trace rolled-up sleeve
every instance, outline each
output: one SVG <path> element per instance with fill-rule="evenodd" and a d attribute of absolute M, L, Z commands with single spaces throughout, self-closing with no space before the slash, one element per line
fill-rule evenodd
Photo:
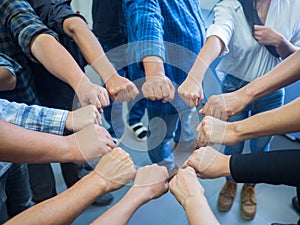
<path fill-rule="evenodd" d="M 0 99 L 0 119 L 7 122 L 20 126 L 27 129 L 46 133 L 50 133 L 59 135 L 63 135 L 65 127 L 66 119 L 67 119 L 68 111 L 64 110 L 54 109 L 39 106 L 35 105 L 29 106 L 25 104 L 20 104 L 2 99 Z"/>
<path fill-rule="evenodd" d="M 164 20 L 161 14 L 161 10 L 159 4 L 157 0 L 124 0 L 124 9 L 128 32 L 129 34 L 129 41 L 134 42 L 135 54 L 137 62 L 141 62 L 144 57 L 151 56 L 157 56 L 161 58 L 165 61 L 165 50 L 163 41 L 163 37 L 164 33 L 163 26 Z"/>
<path fill-rule="evenodd" d="M 17 41 L 22 50 L 31 60 L 36 61 L 34 57 L 31 52 L 31 45 L 34 38 L 39 34 L 43 33 L 51 35 L 58 40 L 57 34 L 48 28 L 35 13 L 31 6 L 30 6 L 28 2 L 24 1 L 15 1 L 11 2 L 7 0 L 3 0 L 1 4 L 0 4 L 3 23 L 6 27 L 15 41 Z"/>
<path fill-rule="evenodd" d="M 225 46 L 224 51 L 223 49 L 222 55 L 226 54 L 230 51 L 229 50 L 228 46 L 232 36 L 234 29 L 234 23 L 231 11 L 235 9 L 231 6 L 227 5 L 226 3 L 220 2 L 215 6 L 214 11 L 214 21 L 212 25 L 208 28 L 207 33 L 207 38 L 211 36 L 216 36 L 220 38 L 223 42 Z"/>
<path fill-rule="evenodd" d="M 4 67 L 6 69 L 14 76 L 16 76 L 17 73 L 21 71 L 21 66 L 15 61 L 6 55 L 1 53 L 0 54 L 0 66 Z"/>
<path fill-rule="evenodd" d="M 70 5 L 71 1 L 69 0 L 27 0 L 35 11 L 45 24 L 56 32 L 60 35 L 65 35 L 63 28 L 63 23 L 65 19 L 72 17 L 78 17 L 85 21 L 86 22 L 85 18 L 79 14 L 74 12 L 71 7 Z"/>

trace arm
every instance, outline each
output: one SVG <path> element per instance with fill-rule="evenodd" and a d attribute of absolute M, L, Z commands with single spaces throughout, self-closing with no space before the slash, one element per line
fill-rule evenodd
<path fill-rule="evenodd" d="M 265 45 L 270 45 L 275 47 L 277 52 L 280 56 L 280 57 L 284 59 L 286 58 L 297 50 L 296 46 L 295 46 L 290 42 L 281 34 L 277 32 L 271 28 L 266 26 L 262 26 L 256 25 L 254 27 L 254 37 L 260 44 Z"/>
<path fill-rule="evenodd" d="M 75 41 L 84 57 L 86 60 L 101 77 L 106 85 L 106 87 L 112 98 L 121 101 L 128 101 L 131 99 L 135 98 L 138 92 L 134 84 L 127 79 L 120 76 L 107 58 L 99 42 L 87 25 L 85 20 L 78 14 L 77 14 L 72 10 L 68 1 L 60 0 L 62 1 L 52 0 L 47 1 L 43 0 L 28 0 L 28 1 L 46 25 L 53 29 L 61 35 L 67 35 Z M 125 92 L 125 96 L 123 96 Z"/>
<path fill-rule="evenodd" d="M 63 29 L 66 34 L 74 40 L 79 47 L 84 57 L 87 61 L 101 77 L 106 85 L 106 87 L 113 98 L 118 100 L 116 101 L 128 101 L 135 98 L 138 94 L 138 91 L 136 87 L 132 82 L 127 79 L 120 76 L 112 65 L 109 61 L 104 52 L 99 42 L 95 36 L 91 31 L 87 25 L 84 20 L 79 17 L 71 17 L 64 20 L 63 25 Z"/>
<path fill-rule="evenodd" d="M 15 88 L 16 84 L 16 77 L 7 69 L 1 66 L 0 67 L 0 91 L 14 90 L 13 89 Z"/>
<path fill-rule="evenodd" d="M 232 145 L 242 141 L 263 136 L 284 134 L 294 132 L 300 131 L 300 116 L 299 112 L 300 108 L 300 98 L 297 99 L 284 106 L 265 112 L 257 114 L 244 120 L 239 121 L 230 123 L 222 121 L 218 119 L 211 117 L 205 117 L 199 125 L 197 129 L 198 133 L 198 146 L 205 146 L 209 144 L 219 144 Z"/>
<path fill-rule="evenodd" d="M 164 20 L 161 14 L 160 6 L 158 0 L 150 0 L 144 1 L 140 0 L 136 1 L 130 0 L 125 0 L 125 16 L 129 33 L 129 40 L 135 42 L 135 43 L 132 47 L 136 53 L 135 59 L 139 62 L 142 62 L 144 67 L 146 77 L 146 81 L 142 87 L 142 90 L 145 97 L 151 100 L 162 100 L 165 102 L 174 98 L 175 92 L 174 86 L 168 77 L 166 76 L 163 63 L 165 60 L 165 52 L 163 36 L 164 32 L 163 28 Z"/>
<path fill-rule="evenodd" d="M 5 161 L 19 163 L 38 163 L 61 162 L 76 162 L 81 163 L 93 160 L 102 156 L 109 152 L 115 146 L 108 132 L 103 127 L 95 126 L 97 125 L 90 126 L 74 134 L 67 136 L 61 136 L 28 130 L 0 120 L 0 124 L 1 128 L 0 133 L 0 139 L 1 143 L 0 150 L 0 157 L 1 161 Z"/>
<path fill-rule="evenodd" d="M 133 187 L 131 187 L 124 197 L 115 205 L 95 220 L 92 224 L 107 225 L 126 225 L 129 221 L 131 217 L 138 208 L 152 199 L 158 198 L 159 197 L 168 191 L 168 184 L 166 181 L 168 177 L 168 173 L 165 167 L 161 167 L 154 164 L 154 165 L 144 167 L 139 169 L 137 173 Z"/>
<path fill-rule="evenodd" d="M 190 166 L 184 169 L 180 169 L 175 177 L 171 180 L 170 184 L 170 190 L 172 193 L 183 207 L 187 215 L 190 225 L 203 225 L 210 224 L 214 225 L 221 224 L 217 220 L 212 211 L 209 205 L 205 196 L 205 190 L 199 182 L 196 175 L 194 170 Z"/>
<path fill-rule="evenodd" d="M 179 86 L 178 91 L 179 95 L 188 106 L 192 107 L 196 106 L 196 107 L 200 105 L 204 97 L 202 87 L 202 83 L 205 74 L 207 70 L 211 64 L 224 50 L 224 43 L 219 37 L 215 36 L 210 36 L 206 41 L 191 69 L 185 81 Z"/>
<path fill-rule="evenodd" d="M 102 195 L 111 191 L 118 189 L 132 180 L 135 175 L 135 167 L 129 155 L 124 151 L 116 147 L 111 153 L 104 156 L 97 165 L 95 171 L 94 171 L 87 175 L 66 191 L 27 210 L 8 221 L 6 224 L 32 224 L 30 225 L 39 224 L 71 224 L 73 220 L 97 198 Z"/>
<path fill-rule="evenodd" d="M 236 182 L 245 183 L 258 183 L 281 184 L 294 186 L 298 186 L 300 182 L 300 179 L 297 172 L 300 168 L 298 161 L 300 155 L 300 151 L 296 149 L 294 150 L 283 150 L 268 152 L 253 153 L 249 154 L 225 155 L 217 151 L 211 147 L 204 147 L 206 148 L 201 148 L 195 151 L 184 164 L 184 166 L 191 166 L 196 172 L 198 177 L 205 178 L 216 178 L 231 175 Z M 269 164 L 268 168 L 265 167 Z"/>
<path fill-rule="evenodd" d="M 96 106 L 99 111 L 102 107 L 108 105 L 109 101 L 107 93 L 105 89 L 99 86 L 94 84 L 88 79 L 72 57 L 66 50 L 63 46 L 58 43 L 53 37 L 47 34 L 40 34 L 33 39 L 31 46 L 31 51 L 35 58 L 39 60 L 46 68 L 49 72 L 55 75 L 55 76 L 69 84 L 77 94 L 82 105 L 92 104 Z"/>
<path fill-rule="evenodd" d="M 247 85 L 237 91 L 220 95 L 211 96 L 202 110 L 200 110 L 200 114 L 204 114 L 207 116 L 211 116 L 222 115 L 219 117 L 223 120 L 227 120 L 233 115 L 241 111 L 249 104 L 256 99 L 267 95 L 300 79 L 300 67 L 299 63 L 300 57 L 300 49 L 286 59 L 265 75 L 258 78 L 251 82 Z"/>
<path fill-rule="evenodd" d="M 5 15 L 2 19 L 6 27 L 8 27 L 12 39 L 16 41 L 25 55 L 34 61 L 38 60 L 40 62 L 53 74 L 60 79 L 68 83 L 75 91 L 82 105 L 94 104 L 100 111 L 102 106 L 105 106 L 109 104 L 108 96 L 105 89 L 93 84 L 89 80 L 81 70 L 69 53 L 61 46 L 55 38 L 57 35 L 46 27 L 27 2 L 28 1 L 23 1 L 19 4 L 7 3 L 5 9 L 12 13 Z"/>

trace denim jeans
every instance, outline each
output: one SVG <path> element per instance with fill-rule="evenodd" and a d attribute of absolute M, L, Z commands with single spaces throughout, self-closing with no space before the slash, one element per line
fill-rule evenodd
<path fill-rule="evenodd" d="M 230 122 L 242 120 L 259 113 L 274 109 L 283 105 L 284 93 L 284 89 L 281 89 L 264 97 L 257 99 L 250 104 L 241 112 L 233 116 L 229 120 Z M 270 147 L 270 143 L 272 139 L 272 136 L 265 136 L 267 137 L 256 138 L 250 139 L 250 152 L 265 152 L 269 151 Z M 222 89 L 223 93 L 232 92 L 239 89 L 249 83 L 239 79 L 231 75 L 227 75 L 224 80 L 222 85 Z M 226 146 L 224 152 L 226 155 L 235 154 L 241 154 L 243 150 L 245 141 L 244 141 L 231 146 Z M 232 179 L 230 176 L 228 179 Z"/>
<path fill-rule="evenodd" d="M 28 172 L 26 164 L 17 164 L 13 163 L 9 169 L 0 177 L 0 225 L 6 221 L 16 215 L 32 206 L 32 202 L 31 201 L 32 197 L 29 183 L 29 179 Z"/>
<path fill-rule="evenodd" d="M 148 153 L 150 158 L 152 162 L 166 167 L 169 171 L 173 169 L 175 165 L 173 152 L 171 151 L 170 144 L 170 140 L 173 139 L 179 118 L 181 122 L 181 127 L 189 128 L 191 123 L 192 112 L 195 110 L 183 105 L 178 111 L 180 113 L 165 113 L 149 109 L 148 110 L 148 116 L 149 122 L 147 143 L 148 147 Z M 181 136 L 185 136 L 184 140 L 178 139 L 180 140 L 179 144 L 184 144 L 187 148 L 194 145 L 195 137 L 195 133 L 190 129 L 181 129 Z"/>

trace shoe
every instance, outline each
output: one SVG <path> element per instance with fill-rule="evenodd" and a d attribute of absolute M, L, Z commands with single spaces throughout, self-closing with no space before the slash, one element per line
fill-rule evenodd
<path fill-rule="evenodd" d="M 147 137 L 147 128 L 140 122 L 131 126 L 128 126 L 129 130 L 133 133 L 138 141 L 146 141 Z"/>
<path fill-rule="evenodd" d="M 113 200 L 113 195 L 110 193 L 106 194 L 101 196 L 92 203 L 92 205 L 99 206 L 106 206 L 110 204 Z"/>
<path fill-rule="evenodd" d="M 298 197 L 296 196 L 292 198 L 292 204 L 294 209 L 300 214 L 300 207 L 298 199 Z"/>
<path fill-rule="evenodd" d="M 119 139 L 115 138 L 112 138 L 114 143 L 115 143 L 116 146 L 120 145 L 119 144 Z"/>
<path fill-rule="evenodd" d="M 242 188 L 241 199 L 242 203 L 241 204 L 241 213 L 242 217 L 246 220 L 251 220 L 255 217 L 256 211 L 256 207 L 257 203 L 256 200 L 256 196 L 254 186 L 248 184 L 244 184 Z"/>
<path fill-rule="evenodd" d="M 225 212 L 229 211 L 232 206 L 236 191 L 237 185 L 237 183 L 232 180 L 227 180 L 225 184 L 221 190 L 219 196 L 217 205 L 220 212 Z"/>

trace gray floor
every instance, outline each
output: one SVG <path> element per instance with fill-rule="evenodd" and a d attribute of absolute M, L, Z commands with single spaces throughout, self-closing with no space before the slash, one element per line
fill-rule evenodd
<path fill-rule="evenodd" d="M 295 188 L 281 185 L 277 186 L 262 184 L 258 184 L 256 187 L 258 205 L 256 217 L 250 222 L 242 219 L 240 215 L 240 194 L 241 184 L 238 185 L 238 191 L 232 209 L 227 213 L 219 213 L 216 207 L 216 204 L 219 191 L 223 185 L 225 178 L 210 180 L 200 180 L 206 190 L 206 195 L 210 205 L 215 214 L 221 223 L 225 225 L 242 224 L 260 225 L 267 224 L 274 222 L 290 223 L 295 224 L 299 216 L 293 209 L 291 205 L 291 199 L 295 194 Z M 151 201 L 139 209 L 133 216 L 129 223 L 131 225 L 183 225 L 188 224 L 184 211 L 171 194 L 169 192 L 157 200 Z M 136 165 L 140 166 L 150 163 L 146 151 L 145 143 L 137 142 L 132 134 L 127 129 L 123 147 L 131 154 Z M 129 187 L 125 187 L 117 191 L 113 192 L 114 200 L 112 204 L 106 207 L 102 207 L 90 206 L 81 214 L 73 224 L 78 225 L 88 224 L 114 204 L 125 194 Z M 291 141 L 283 136 L 276 136 L 272 143 L 272 150 L 280 149 L 295 148 L 300 149 L 300 143 Z M 54 168 L 57 184 L 57 188 L 60 193 L 66 188 L 63 182 L 58 164 L 51 164 Z M 175 153 L 175 159 L 179 166 L 187 159 L 191 152 L 180 151 Z M 128 147 L 133 147 L 137 150 L 129 150 Z"/>

